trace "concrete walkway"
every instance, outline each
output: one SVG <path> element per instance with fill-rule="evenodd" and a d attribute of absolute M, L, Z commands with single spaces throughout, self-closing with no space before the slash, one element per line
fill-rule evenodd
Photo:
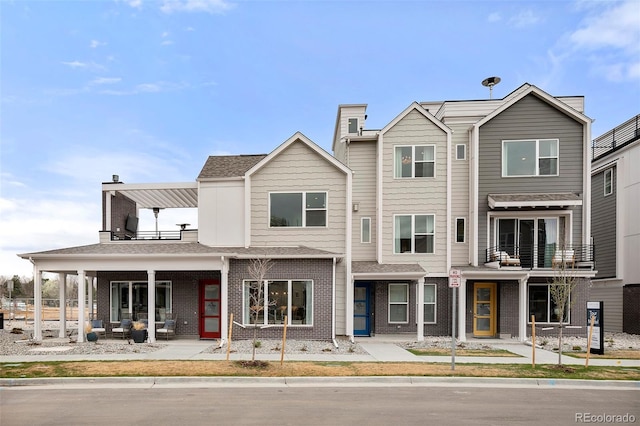
<path fill-rule="evenodd" d="M 7 363 L 48 361 L 81 361 L 152 360 L 226 360 L 226 346 L 214 352 L 203 352 L 216 342 L 195 340 L 175 339 L 167 342 L 166 346 L 156 351 L 147 353 L 97 354 L 67 354 L 61 353 L 41 355 L 0 356 L 0 362 Z M 356 341 L 368 354 L 335 354 L 329 353 L 315 354 L 285 354 L 284 359 L 288 361 L 355 362 L 408 362 L 451 363 L 451 356 L 417 356 L 397 345 L 398 342 L 375 338 L 358 338 Z M 499 357 L 455 356 L 455 363 L 496 364 L 532 364 L 532 348 L 519 341 L 493 340 L 482 342 L 495 349 L 503 349 L 519 356 L 516 357 Z M 588 363 L 592 366 L 611 366 L 640 367 L 640 360 L 618 359 L 592 359 Z M 558 353 L 537 348 L 535 352 L 536 364 L 556 364 L 558 360 Z M 562 362 L 568 365 L 585 365 L 585 359 L 563 355 Z M 281 356 L 279 352 L 257 355 L 258 359 L 269 361 L 279 361 Z M 229 359 L 234 360 L 244 360 L 251 359 L 251 353 L 242 354 L 231 352 Z"/>

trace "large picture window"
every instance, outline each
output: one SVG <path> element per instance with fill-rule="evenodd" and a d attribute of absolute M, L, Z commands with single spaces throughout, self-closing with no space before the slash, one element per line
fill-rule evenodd
<path fill-rule="evenodd" d="M 424 324 L 431 324 L 436 323 L 436 284 L 424 284 L 424 303 L 423 307 L 424 315 Z"/>
<path fill-rule="evenodd" d="M 148 282 L 120 281 L 117 282 L 111 282 L 110 295 L 110 322 L 118 322 L 123 318 L 123 314 L 127 315 L 136 320 L 139 314 L 148 314 Z M 170 281 L 156 281 L 155 287 L 156 291 L 155 296 L 155 313 L 156 321 L 160 322 L 165 320 L 165 314 L 171 311 L 172 286 Z"/>
<path fill-rule="evenodd" d="M 502 152 L 502 177 L 508 177 L 541 176 L 558 176 L 558 139 L 539 139 L 537 140 L 521 140 L 503 141 Z"/>
<path fill-rule="evenodd" d="M 309 280 L 265 280 L 259 287 L 256 281 L 247 280 L 243 281 L 243 321 L 244 325 L 259 324 L 263 325 L 272 324 L 283 324 L 286 316 L 288 325 L 311 325 L 313 316 L 313 282 Z"/>
<path fill-rule="evenodd" d="M 396 215 L 394 218 L 394 253 L 398 254 L 403 253 L 434 253 L 435 239 L 435 215 Z"/>
<path fill-rule="evenodd" d="M 528 293 L 529 303 L 529 320 L 533 314 L 537 323 L 559 323 L 559 320 L 557 306 L 552 299 L 549 285 L 545 284 L 530 284 Z M 565 308 L 563 323 L 570 323 L 570 311 L 569 307 L 572 306 L 569 299 Z"/>
<path fill-rule="evenodd" d="M 325 227 L 327 224 L 327 192 L 299 192 L 297 193 L 270 193 L 270 227 Z"/>
<path fill-rule="evenodd" d="M 389 284 L 389 306 L 388 323 L 408 323 L 408 295 L 409 297 L 408 288 L 409 290 L 408 284 Z"/>
<path fill-rule="evenodd" d="M 399 146 L 395 148 L 395 178 L 401 178 L 435 177 L 435 146 L 431 145 L 418 145 L 416 146 Z"/>

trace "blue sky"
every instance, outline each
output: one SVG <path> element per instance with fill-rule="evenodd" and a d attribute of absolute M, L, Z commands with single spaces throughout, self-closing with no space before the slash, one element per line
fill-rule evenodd
<path fill-rule="evenodd" d="M 494 88 L 493 97 L 503 97 L 527 81 L 554 95 L 585 95 L 586 115 L 596 120 L 591 128 L 594 138 L 640 112 L 640 1 L 394 1 L 318 1 L 132 0 L 58 1 L 0 0 L 0 275 L 32 275 L 31 263 L 17 258 L 17 253 L 96 243 L 101 225 L 100 184 L 116 173 L 126 183 L 155 182 L 194 182 L 208 155 L 269 152 L 298 130 L 329 151 L 337 108 L 340 103 L 368 103 L 367 128 L 382 128 L 413 101 L 484 99 L 490 95 L 480 82 L 488 76 L 501 76 L 502 82 Z M 176 222 L 197 223 L 194 211 L 160 212 L 160 229 L 176 229 Z M 141 215 L 141 228 L 151 230 L 155 226 L 151 213 Z"/>

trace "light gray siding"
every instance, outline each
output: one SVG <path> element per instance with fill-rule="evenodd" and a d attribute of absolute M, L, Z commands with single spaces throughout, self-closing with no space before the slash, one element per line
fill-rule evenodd
<path fill-rule="evenodd" d="M 604 195 L 604 183 L 605 169 L 594 175 L 591 182 L 592 190 L 592 209 L 591 213 L 593 242 L 595 250 L 595 257 L 597 274 L 596 279 L 616 277 L 617 229 L 617 208 L 616 173 L 617 169 L 615 166 L 610 168 L 613 172 L 613 192 L 607 196 Z"/>
<path fill-rule="evenodd" d="M 451 230 L 451 265 L 463 266 L 469 264 L 469 246 L 470 240 L 469 227 L 470 223 L 469 208 L 470 197 L 469 192 L 469 168 L 470 164 L 469 155 L 469 138 L 468 133 L 469 123 L 462 124 L 448 125 L 453 130 L 451 156 L 450 160 L 451 168 L 451 221 L 452 225 Z M 466 226 L 465 233 L 465 243 L 456 243 L 456 218 L 464 218 Z M 466 145 L 466 158 L 463 160 L 456 160 L 456 146 L 460 144 Z"/>
<path fill-rule="evenodd" d="M 447 134 L 440 128 L 420 113 L 414 109 L 383 135 L 383 174 L 382 240 L 382 260 L 386 263 L 419 262 L 431 273 L 442 273 L 447 271 L 446 257 L 447 221 L 447 179 L 448 167 Z M 394 218 L 395 214 L 435 214 L 435 254 L 394 254 Z M 433 143 L 436 147 L 435 178 L 394 178 L 394 148 L 400 145 L 421 145 Z"/>
<path fill-rule="evenodd" d="M 488 246 L 486 223 L 488 208 L 487 195 L 493 193 L 531 193 L 566 192 L 583 194 L 583 163 L 584 137 L 582 124 L 554 108 L 534 95 L 528 95 L 485 124 L 480 128 L 479 141 L 478 182 L 478 263 L 485 262 L 485 250 Z M 502 140 L 541 139 L 559 139 L 559 176 L 531 177 L 502 177 Z M 574 245 L 582 244 L 582 225 L 583 207 L 575 207 L 573 211 L 573 227 L 572 232 Z"/>
<path fill-rule="evenodd" d="M 354 205 L 358 205 L 358 212 L 353 211 L 352 221 L 352 260 L 356 261 L 371 260 L 376 260 L 376 227 L 377 223 L 376 210 L 377 195 L 376 191 L 377 151 L 377 142 L 352 142 L 349 146 L 349 162 L 347 166 L 354 172 L 352 186 L 352 200 Z M 361 220 L 364 216 L 371 219 L 371 243 L 361 243 Z"/>

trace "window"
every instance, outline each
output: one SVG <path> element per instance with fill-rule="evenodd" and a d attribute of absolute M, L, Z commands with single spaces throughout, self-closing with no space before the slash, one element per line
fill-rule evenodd
<path fill-rule="evenodd" d="M 550 292 L 550 286 L 546 284 L 535 285 L 531 284 L 528 291 L 529 301 L 529 320 L 533 314 L 537 323 L 559 323 L 558 313 L 556 309 L 557 305 L 552 300 Z M 565 308 L 564 319 L 563 323 L 569 323 L 570 317 L 570 308 L 571 304 L 569 299 Z"/>
<path fill-rule="evenodd" d="M 554 254 L 556 250 L 562 242 L 561 236 L 564 235 L 566 225 L 563 217 L 509 218 L 498 218 L 495 250 L 506 252 L 511 256 L 519 255 L 522 267 L 528 268 L 532 267 L 551 268 Z"/>
<path fill-rule="evenodd" d="M 270 227 L 322 227 L 326 226 L 327 220 L 327 192 L 304 192 L 300 193 L 270 193 Z"/>
<path fill-rule="evenodd" d="M 370 243 L 371 241 L 371 219 L 368 217 L 364 217 L 362 218 L 361 219 L 361 243 Z"/>
<path fill-rule="evenodd" d="M 349 118 L 348 121 L 348 133 L 353 134 L 359 133 L 358 132 L 358 119 L 356 118 Z"/>
<path fill-rule="evenodd" d="M 389 284 L 389 306 L 388 323 L 408 323 L 408 284 Z"/>
<path fill-rule="evenodd" d="M 256 324 L 284 324 L 284 318 L 287 317 L 287 325 L 312 325 L 312 306 L 313 284 L 311 280 L 279 280 L 265 281 L 258 286 L 257 281 L 245 280 L 243 284 L 243 321 L 244 325 Z"/>
<path fill-rule="evenodd" d="M 137 319 L 138 313 L 148 313 L 148 282 L 111 282 L 110 295 L 110 322 L 119 322 L 122 318 L 122 313 L 131 314 L 133 319 Z M 156 281 L 155 308 L 156 321 L 163 321 L 165 312 L 171 312 L 171 291 L 172 287 L 170 281 Z"/>
<path fill-rule="evenodd" d="M 424 284 L 424 303 L 423 307 L 424 315 L 424 324 L 429 323 L 433 324 L 436 323 L 436 284 Z"/>
<path fill-rule="evenodd" d="M 456 240 L 454 240 L 458 243 L 464 243 L 465 241 L 465 218 L 456 218 Z"/>
<path fill-rule="evenodd" d="M 609 169 L 605 171 L 604 176 L 604 196 L 607 196 L 613 193 L 613 169 Z"/>
<path fill-rule="evenodd" d="M 457 144 L 456 147 L 456 159 L 459 160 L 465 160 L 466 158 L 466 145 L 464 144 Z"/>
<path fill-rule="evenodd" d="M 395 178 L 431 177 L 435 177 L 435 146 L 431 145 L 420 145 L 418 146 L 399 146 L 395 148 Z"/>
<path fill-rule="evenodd" d="M 398 254 L 403 253 L 434 253 L 435 231 L 435 219 L 434 215 L 396 215 L 394 218 L 395 222 L 394 253 Z"/>
<path fill-rule="evenodd" d="M 543 139 L 541 140 L 531 140 L 503 141 L 502 154 L 502 177 L 527 176 L 558 176 L 558 139 Z"/>

